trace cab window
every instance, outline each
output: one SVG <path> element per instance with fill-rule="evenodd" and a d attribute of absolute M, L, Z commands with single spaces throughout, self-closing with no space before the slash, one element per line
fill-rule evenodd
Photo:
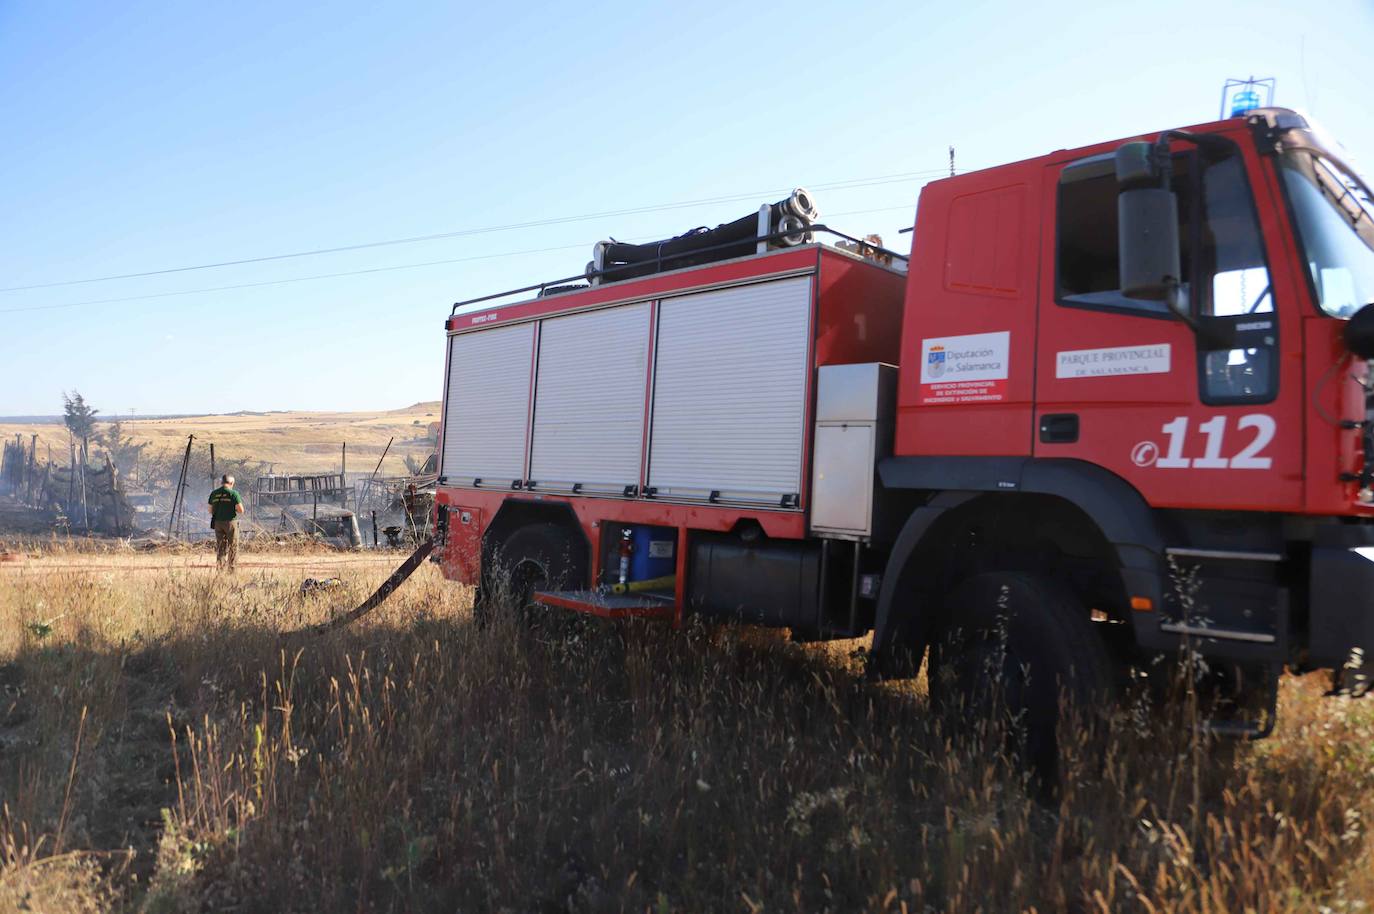
<path fill-rule="evenodd" d="M 1238 154 L 1205 157 L 1191 151 L 1174 156 L 1173 188 L 1178 199 L 1180 252 L 1183 280 L 1180 292 L 1192 313 L 1204 320 L 1222 320 L 1235 326 L 1236 347 L 1199 352 L 1199 386 L 1204 403 L 1261 402 L 1275 396 L 1277 379 L 1275 353 L 1277 331 L 1270 279 L 1244 165 Z M 1056 300 L 1061 306 L 1111 310 L 1128 314 L 1175 319 L 1165 303 L 1126 298 L 1120 290 L 1116 184 L 1113 157 L 1109 154 L 1069 164 L 1061 173 L 1057 197 Z"/>

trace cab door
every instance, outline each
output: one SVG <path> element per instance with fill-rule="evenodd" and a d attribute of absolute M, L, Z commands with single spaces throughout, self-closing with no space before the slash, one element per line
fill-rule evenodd
<path fill-rule="evenodd" d="M 1120 289 L 1115 169 L 1111 153 L 1050 164 L 1045 185 L 1045 211 L 1052 214 L 1056 231 L 1045 233 L 1040 295 L 1036 376 L 1036 457 L 1085 459 L 1127 479 L 1156 507 L 1291 511 L 1302 498 L 1300 342 L 1295 331 L 1287 341 L 1281 328 L 1241 146 L 1230 152 L 1206 154 L 1186 146 L 1175 151 L 1173 181 L 1179 207 L 1183 293 L 1189 310 L 1206 332 L 1198 334 L 1161 302 L 1125 298 Z"/>

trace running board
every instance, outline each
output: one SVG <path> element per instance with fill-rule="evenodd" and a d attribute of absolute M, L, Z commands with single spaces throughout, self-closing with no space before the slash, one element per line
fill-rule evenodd
<path fill-rule="evenodd" d="M 1199 549 L 1183 547 L 1170 547 L 1165 549 L 1166 554 L 1171 557 L 1219 560 L 1252 561 L 1276 563 L 1282 561 L 1283 557 L 1280 553 L 1269 552 Z"/>
<path fill-rule="evenodd" d="M 1162 623 L 1159 627 L 1161 631 L 1169 633 L 1197 637 L 1265 644 L 1274 644 L 1277 639 L 1275 635 L 1266 633 L 1215 628 L 1177 623 Z"/>
<path fill-rule="evenodd" d="M 570 591 L 541 591 L 534 594 L 533 601 L 545 606 L 575 611 L 605 618 L 641 618 L 672 619 L 676 617 L 676 603 L 672 597 L 655 595 L 650 593 L 630 593 L 620 594 L 591 590 Z"/>

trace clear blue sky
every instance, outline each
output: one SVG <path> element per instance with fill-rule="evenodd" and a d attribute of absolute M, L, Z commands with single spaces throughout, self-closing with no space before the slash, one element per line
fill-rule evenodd
<path fill-rule="evenodd" d="M 1290 2 L 1029 3 L 1025 2 L 545 5 L 529 3 L 288 4 L 49 3 L 0 1 L 0 287 L 40 284 L 763 191 L 745 201 L 502 231 L 428 242 L 126 280 L 0 293 L 0 415 L 58 412 L 61 390 L 77 388 L 106 413 L 390 408 L 440 396 L 444 318 L 453 300 L 581 271 L 597 238 L 658 238 L 737 217 L 787 188 L 942 169 L 952 143 L 961 170 L 1215 117 L 1225 77 L 1276 76 L 1278 104 L 1309 110 L 1365 164 L 1374 153 L 1367 73 L 1374 49 L 1374 1 Z M 895 230 L 910 221 L 921 179 L 815 192 L 822 210 L 833 223 L 905 244 Z M 122 302 L 52 306 L 462 258 L 484 258 L 363 275 Z"/>

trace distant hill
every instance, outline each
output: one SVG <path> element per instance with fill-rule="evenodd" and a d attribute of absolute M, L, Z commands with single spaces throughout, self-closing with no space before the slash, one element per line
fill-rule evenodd
<path fill-rule="evenodd" d="M 229 459 L 253 459 L 272 463 L 277 472 L 317 472 L 338 471 L 345 441 L 349 473 L 371 473 L 390 439 L 394 439 L 380 475 L 403 475 L 405 454 L 422 461 L 433 450 L 428 425 L 439 420 L 440 402 L 426 401 L 395 410 L 366 412 L 279 411 L 261 412 L 246 410 L 225 414 L 118 417 L 125 435 L 132 435 L 137 441 L 148 441 L 152 452 L 178 451 L 185 447 L 187 435 L 195 434 L 197 448 L 214 442 L 217 455 Z M 36 433 L 40 462 L 50 450 L 56 463 L 65 463 L 68 452 L 68 434 L 59 416 L 0 417 L 0 440 L 21 435 L 26 445 Z M 114 417 L 100 416 L 100 425 Z"/>

